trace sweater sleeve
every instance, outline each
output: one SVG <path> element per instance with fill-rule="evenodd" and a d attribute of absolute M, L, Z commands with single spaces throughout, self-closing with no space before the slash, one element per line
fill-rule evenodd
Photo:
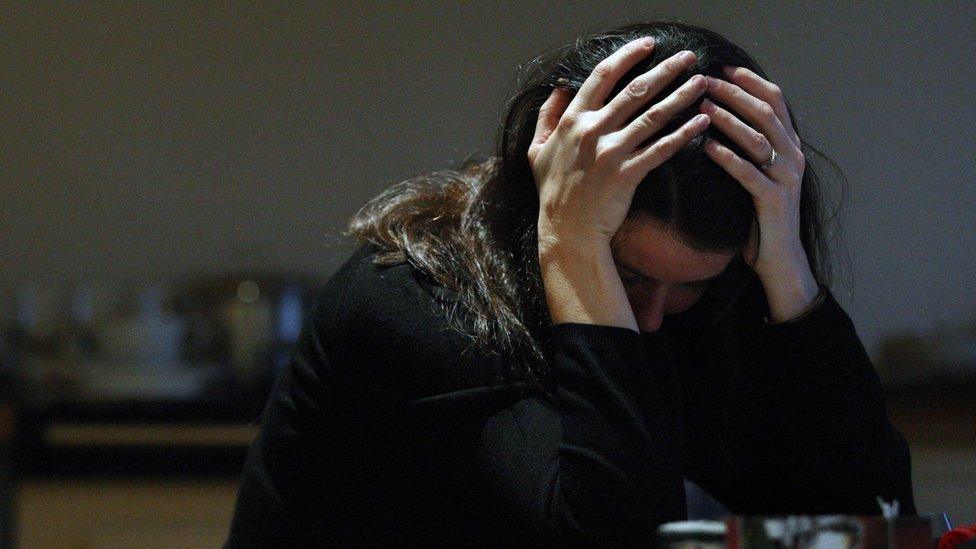
<path fill-rule="evenodd" d="M 506 546 L 653 545 L 658 524 L 687 518 L 681 459 L 681 416 L 671 348 L 664 337 L 643 342 L 639 333 L 620 327 L 580 324 L 556 324 L 547 345 L 557 382 L 557 403 L 552 403 L 537 390 L 481 387 L 417 399 L 409 409 L 425 408 L 426 413 L 396 417 L 383 413 L 365 414 L 365 406 L 328 405 L 346 400 L 318 380 L 314 372 L 335 367 L 318 346 L 314 329 L 306 331 L 289 366 L 283 371 L 265 411 L 261 432 L 247 456 L 227 547 L 263 547 L 286 543 L 300 546 L 395 539 L 396 530 L 414 528 L 449 502 L 425 502 L 422 509 L 396 502 L 374 488 L 407 482 L 406 489 L 420 498 L 425 483 L 440 485 L 450 478 L 454 492 L 473 494 L 457 503 L 482 509 L 494 542 Z M 430 469 L 432 477 L 408 481 L 398 475 L 396 463 L 406 455 L 395 445 L 381 450 L 385 424 L 406 427 L 397 440 L 413 438 L 430 465 L 410 466 Z M 442 523 L 438 527 L 472 543 L 488 542 L 456 525 Z M 468 356 L 456 359 L 461 370 L 481 360 Z M 651 397 L 640 403 L 634 397 L 638 392 Z"/>
<path fill-rule="evenodd" d="M 887 416 L 881 382 L 848 316 L 828 289 L 824 301 L 800 321 L 790 324 L 754 323 L 755 330 L 746 330 L 739 351 L 742 376 L 733 406 L 737 409 L 737 433 L 742 451 L 733 467 L 736 472 L 734 486 L 713 488 L 726 493 L 729 507 L 738 514 L 880 514 L 876 495 L 888 502 L 897 497 L 901 514 L 916 514 L 912 489 L 910 452 L 906 441 Z"/>
<path fill-rule="evenodd" d="M 481 352 L 450 330 L 405 266 L 376 270 L 365 264 L 339 272 L 326 287 L 298 339 L 290 361 L 281 371 L 263 414 L 261 428 L 245 463 L 227 547 L 308 546 L 379 543 L 435 545 L 467 543 L 504 546 L 575 545 L 579 543 L 652 544 L 658 523 L 687 518 L 681 455 L 682 415 L 671 340 L 663 335 L 646 340 L 637 332 L 621 327 L 569 323 L 554 325 L 542 347 L 553 376 L 555 400 L 525 381 L 508 382 L 499 374 L 512 370 L 508 360 L 496 354 Z"/>
<path fill-rule="evenodd" d="M 533 395 L 495 412 L 484 425 L 479 452 L 479 470 L 493 504 L 501 510 L 499 527 L 506 529 L 513 540 L 562 545 L 579 543 L 652 544 L 659 523 L 687 518 L 681 459 L 681 406 L 670 346 L 665 336 L 643 339 L 640 333 L 620 327 L 565 323 L 555 325 L 547 347 L 551 354 L 558 401 L 555 406 Z"/>

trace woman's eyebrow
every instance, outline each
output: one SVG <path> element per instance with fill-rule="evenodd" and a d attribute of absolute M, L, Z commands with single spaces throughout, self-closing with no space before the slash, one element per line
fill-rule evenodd
<path fill-rule="evenodd" d="M 701 285 L 713 282 L 721 277 L 726 272 L 727 268 L 714 276 L 705 279 L 694 281 L 687 281 L 678 284 L 691 285 Z M 634 274 L 650 280 L 657 280 L 653 278 L 625 263 L 620 261 L 620 266 Z"/>

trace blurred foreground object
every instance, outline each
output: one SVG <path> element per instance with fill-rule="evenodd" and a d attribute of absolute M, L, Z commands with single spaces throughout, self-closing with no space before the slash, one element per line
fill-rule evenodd
<path fill-rule="evenodd" d="M 726 516 L 724 521 L 680 521 L 663 524 L 658 529 L 657 547 L 667 549 L 690 548 L 705 549 L 807 548 L 830 549 L 936 549 L 939 544 L 938 528 L 933 528 L 942 516 L 934 514 L 925 514 L 918 516 L 897 516 L 893 517 L 856 515 Z"/>

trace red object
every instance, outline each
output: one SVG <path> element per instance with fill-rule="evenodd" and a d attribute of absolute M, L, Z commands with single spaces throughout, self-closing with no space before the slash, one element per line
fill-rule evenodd
<path fill-rule="evenodd" d="M 941 537 L 939 542 L 938 549 L 951 549 L 965 542 L 976 538 L 976 523 L 964 526 L 954 528 L 944 533 Z"/>

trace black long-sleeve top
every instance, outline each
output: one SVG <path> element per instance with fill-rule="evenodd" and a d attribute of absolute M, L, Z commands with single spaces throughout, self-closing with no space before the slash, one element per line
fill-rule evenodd
<path fill-rule="evenodd" d="M 693 481 L 736 514 L 880 514 L 876 496 L 899 500 L 902 514 L 915 514 L 908 445 L 887 418 L 881 384 L 848 316 L 829 292 L 823 303 L 796 324 L 772 325 L 763 322 L 768 309 L 760 285 L 754 285 L 735 311 L 738 328 L 731 350 L 700 324 L 672 320 L 654 333 L 640 333 L 621 327 L 568 323 L 554 325 L 544 345 L 555 379 L 558 404 L 549 403 L 530 382 L 502 382 L 509 366 L 501 356 L 482 352 L 451 329 L 433 299 L 444 290 L 406 264 L 380 268 L 369 261 L 374 245 L 361 246 L 320 291 L 287 365 L 280 372 L 245 463 L 227 547 L 325 545 L 339 543 L 519 545 L 652 544 L 658 524 L 688 518 L 683 477 Z"/>

